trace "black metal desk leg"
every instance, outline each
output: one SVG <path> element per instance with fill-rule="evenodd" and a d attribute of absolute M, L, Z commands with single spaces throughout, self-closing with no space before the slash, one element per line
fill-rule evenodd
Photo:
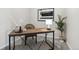
<path fill-rule="evenodd" d="M 54 38 L 55 34 L 53 30 L 53 51 L 54 49 Z"/>
<path fill-rule="evenodd" d="M 9 36 L 9 51 L 11 48 L 10 40 L 11 36 Z"/>
<path fill-rule="evenodd" d="M 13 51 L 15 48 L 15 35 L 13 38 Z"/>
<path fill-rule="evenodd" d="M 35 41 L 37 45 L 37 35 L 34 37 L 36 37 Z"/>
<path fill-rule="evenodd" d="M 45 33 L 45 42 L 47 42 L 47 33 Z"/>
<path fill-rule="evenodd" d="M 27 36 L 25 36 L 25 46 L 27 41 Z"/>

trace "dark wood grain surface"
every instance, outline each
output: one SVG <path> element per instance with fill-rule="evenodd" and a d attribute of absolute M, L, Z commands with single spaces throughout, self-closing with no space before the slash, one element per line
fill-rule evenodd
<path fill-rule="evenodd" d="M 27 34 L 31 35 L 29 34 L 34 34 L 47 33 L 55 31 L 53 30 L 48 30 L 45 28 L 37 28 L 35 29 L 30 29 L 25 31 L 19 32 L 21 33 L 17 33 L 13 30 L 10 34 L 9 32 L 9 36 L 15 36 L 26 35 L 24 34 L 28 35 Z"/>

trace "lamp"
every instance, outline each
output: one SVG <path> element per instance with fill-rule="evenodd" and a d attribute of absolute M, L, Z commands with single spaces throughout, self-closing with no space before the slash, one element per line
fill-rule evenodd
<path fill-rule="evenodd" d="M 47 19 L 46 21 L 47 29 L 50 30 L 50 28 L 51 30 L 50 25 L 52 25 L 52 19 Z"/>

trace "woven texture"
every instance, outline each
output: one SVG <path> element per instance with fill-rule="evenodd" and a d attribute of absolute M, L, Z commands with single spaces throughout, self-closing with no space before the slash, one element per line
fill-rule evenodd
<path fill-rule="evenodd" d="M 36 27 L 32 24 L 26 24 L 25 27 L 27 29 L 34 29 Z"/>

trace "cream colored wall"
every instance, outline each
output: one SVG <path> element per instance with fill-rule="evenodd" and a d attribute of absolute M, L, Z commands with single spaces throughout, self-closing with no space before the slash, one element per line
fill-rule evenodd
<path fill-rule="evenodd" d="M 67 22 L 66 20 L 67 26 L 67 30 L 66 28 L 67 32 L 66 36 L 67 38 L 67 42 L 70 48 L 71 49 L 76 50 L 74 49 L 79 50 L 79 8 L 69 8 L 65 11 L 67 11 Z"/>
<path fill-rule="evenodd" d="M 17 24 L 19 24 L 19 20 L 22 19 L 23 19 L 23 23 L 22 24 L 24 25 L 28 23 L 29 23 L 29 9 L 23 8 L 24 9 L 20 8 L 12 8 L 14 9 L 8 8 L 0 8 L 0 49 L 6 46 L 7 44 L 8 46 L 8 33 L 14 29 Z"/>

